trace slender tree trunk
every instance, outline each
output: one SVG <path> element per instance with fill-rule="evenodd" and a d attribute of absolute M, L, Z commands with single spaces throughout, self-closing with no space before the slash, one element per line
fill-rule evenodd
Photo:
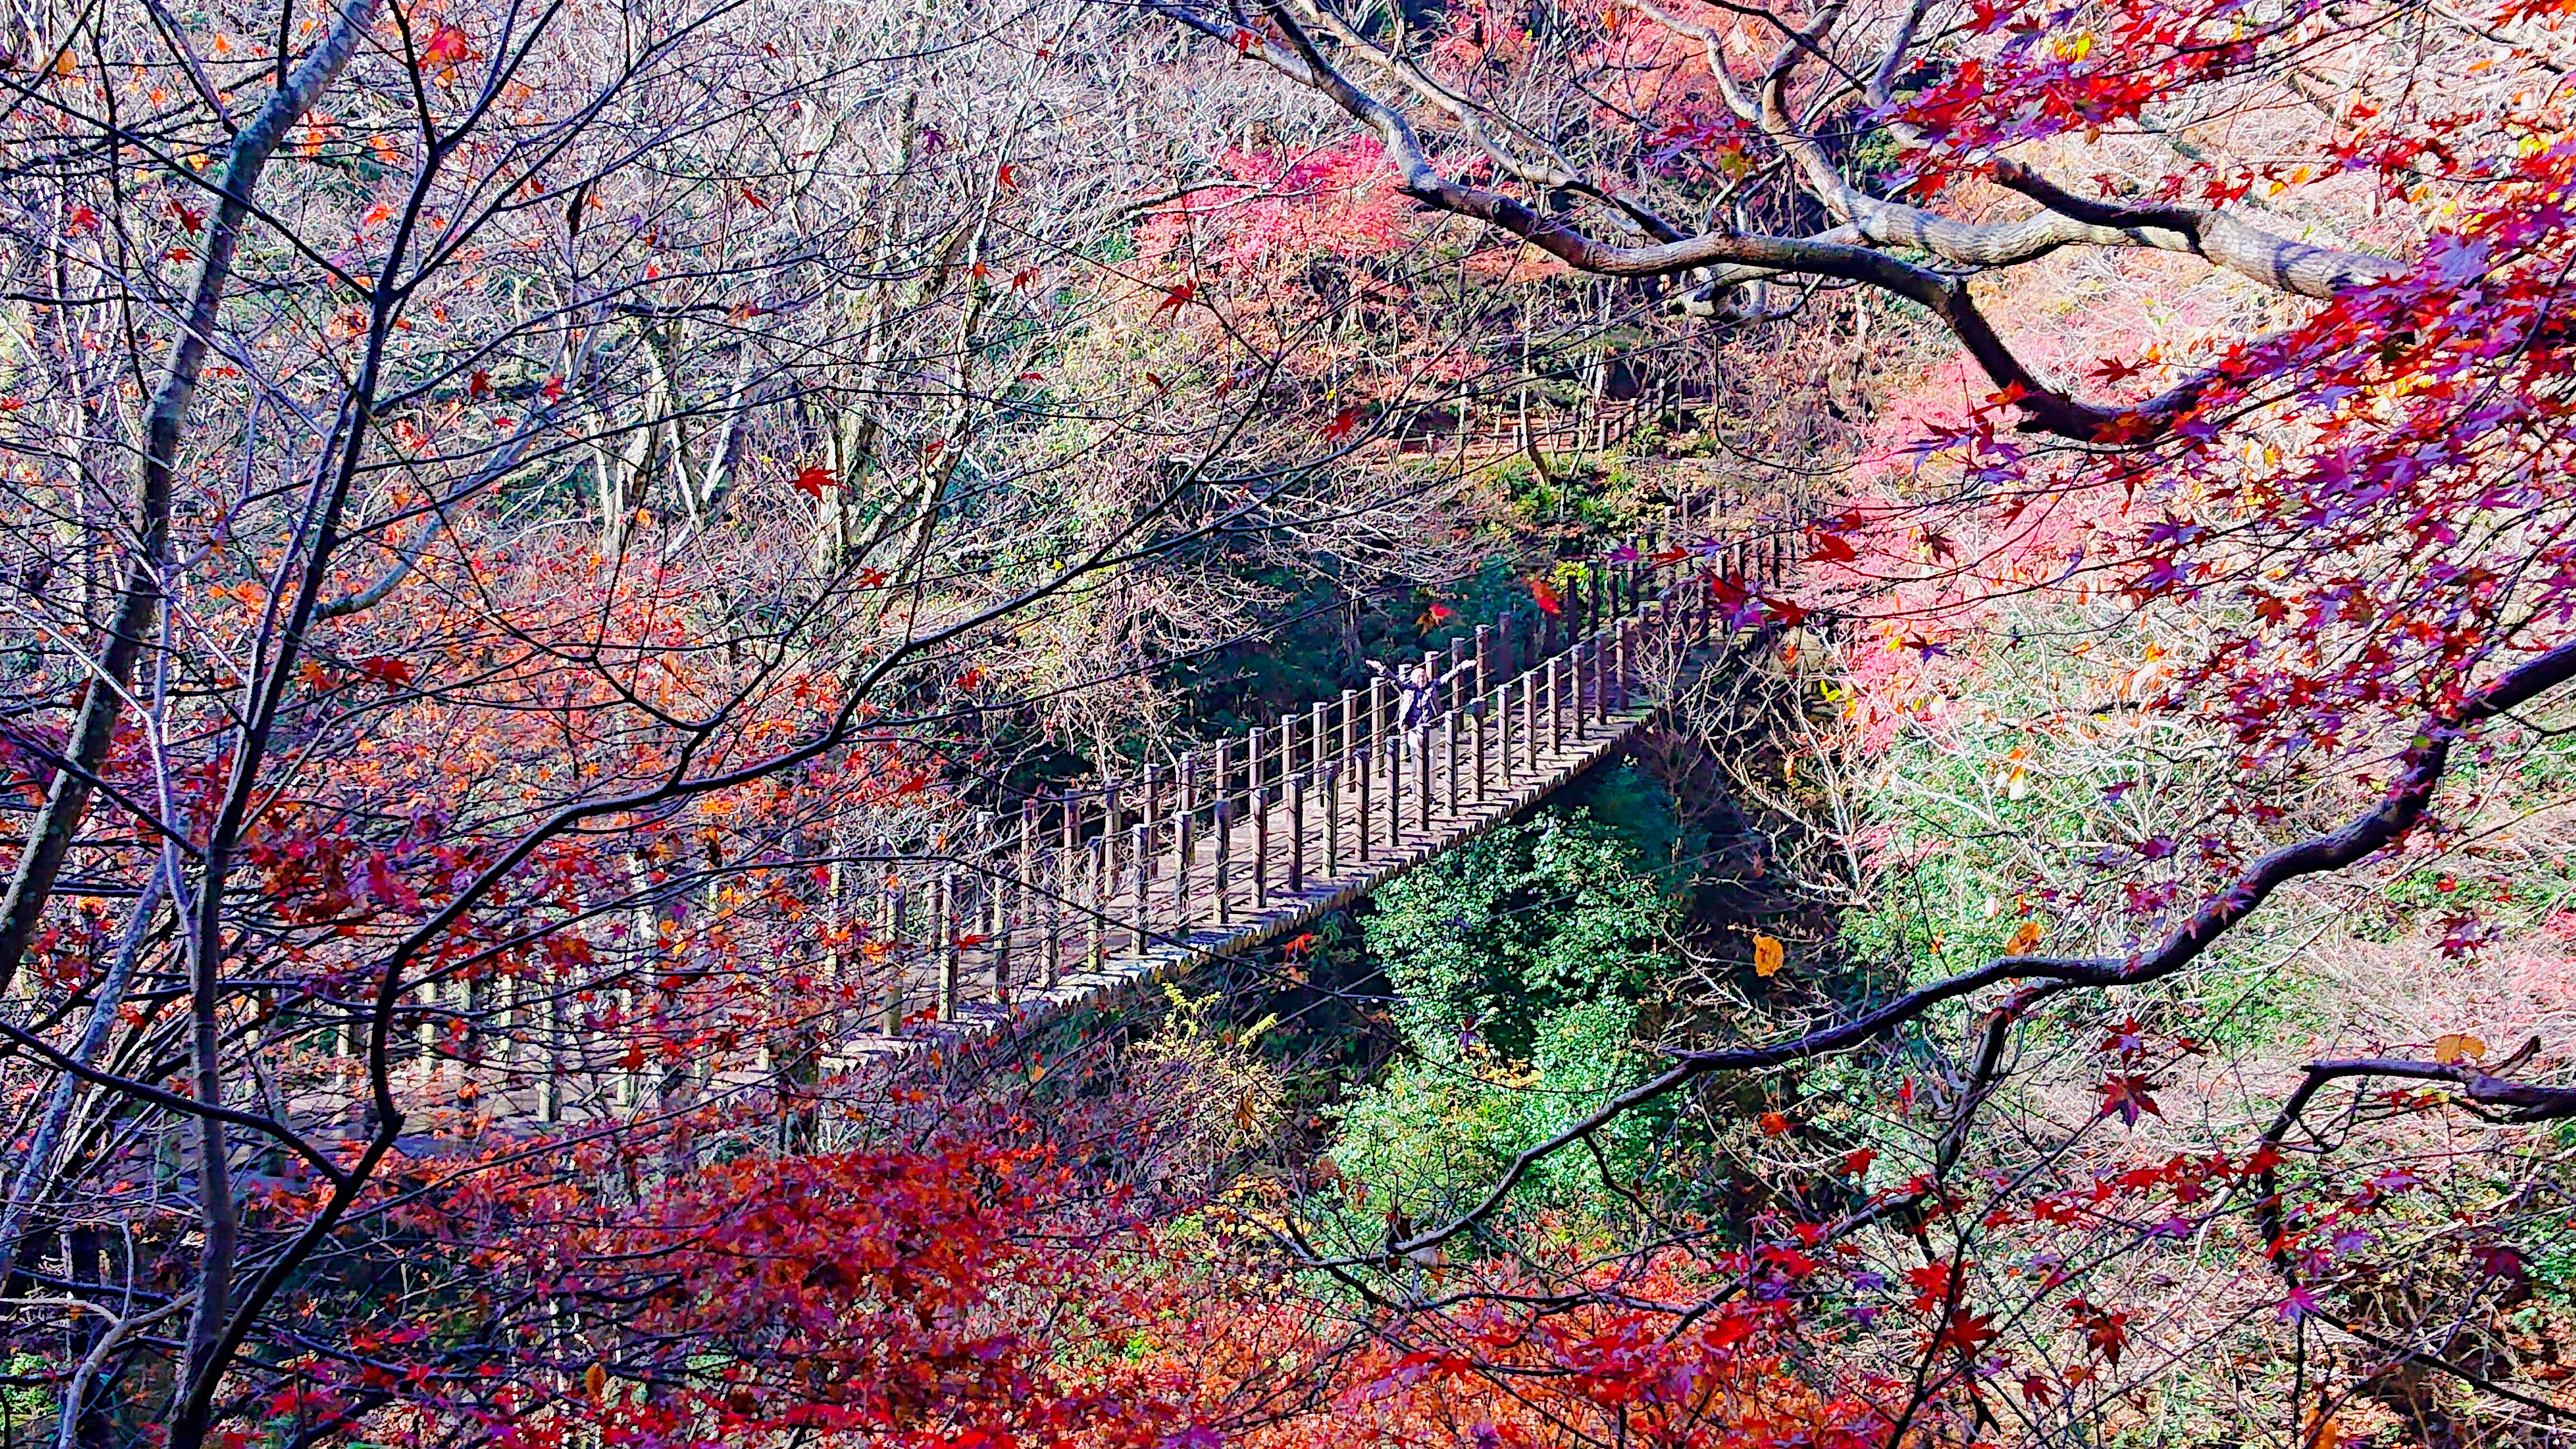
<path fill-rule="evenodd" d="M 66 757 L 32 823 L 5 897 L 0 899 L 0 992 L 10 986 L 47 905 L 64 859 L 85 817 L 97 774 L 106 762 L 140 656 L 154 630 L 169 536 L 170 499 L 187 410 L 202 376 L 221 304 L 261 173 L 288 129 L 303 117 L 356 51 L 381 5 L 381 0 L 348 0 L 318 46 L 292 71 L 235 139 L 220 185 L 222 195 L 176 336 L 144 415 L 144 449 L 133 517 L 134 546 L 118 588 L 116 606 L 67 742 Z"/>

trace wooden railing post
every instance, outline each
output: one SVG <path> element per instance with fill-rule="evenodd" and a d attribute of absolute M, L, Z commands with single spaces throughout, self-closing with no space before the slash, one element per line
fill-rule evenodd
<path fill-rule="evenodd" d="M 1473 799 L 1481 803 L 1488 795 L 1488 734 L 1492 726 L 1489 698 L 1492 688 L 1494 655 L 1492 626 L 1481 624 L 1475 630 L 1474 667 L 1470 696 L 1475 713 L 1471 721 L 1474 747 Z"/>
<path fill-rule="evenodd" d="M 1174 934 L 1183 941 L 1187 940 L 1192 926 L 1192 887 L 1194 844 L 1193 836 L 1194 814 L 1185 810 L 1174 817 L 1176 849 L 1173 901 Z M 1185 797 L 1189 774 L 1184 772 Z"/>
<path fill-rule="evenodd" d="M 1101 837 L 1104 842 L 1106 872 L 1103 887 L 1103 901 L 1113 905 L 1122 891 L 1125 869 L 1119 846 L 1125 834 L 1125 812 L 1121 785 L 1113 780 L 1105 784 Z"/>
<path fill-rule="evenodd" d="M 1088 870 L 1087 895 L 1090 921 L 1088 967 L 1097 974 L 1106 968 L 1108 933 L 1106 886 L 1113 838 L 1105 830 L 1088 841 Z"/>
<path fill-rule="evenodd" d="M 1554 753 L 1563 749 L 1565 722 L 1563 690 L 1561 679 L 1564 672 L 1565 656 L 1558 654 L 1549 656 L 1543 667 L 1546 699 L 1545 710 L 1548 718 L 1549 752 Z"/>
<path fill-rule="evenodd" d="M 1529 670 L 1520 677 L 1520 755 L 1523 770 L 1532 779 L 1538 779 L 1538 670 Z M 1504 709 L 1510 709 L 1510 701 L 1504 701 Z"/>
<path fill-rule="evenodd" d="M 1373 761 L 1364 753 L 1351 758 L 1355 766 L 1353 775 L 1355 791 L 1356 860 L 1363 865 L 1369 860 L 1371 844 L 1371 818 Z"/>
<path fill-rule="evenodd" d="M 900 1033 L 906 1006 L 906 972 L 901 939 L 904 923 L 904 894 L 899 887 L 885 890 L 880 899 L 881 930 L 885 951 L 881 959 L 887 964 L 888 972 L 880 1025 L 884 1035 L 894 1036 Z"/>
<path fill-rule="evenodd" d="M 1292 898 L 1302 896 L 1304 885 L 1304 876 L 1307 775 L 1300 773 L 1289 777 L 1289 848 L 1286 869 L 1286 887 Z"/>
<path fill-rule="evenodd" d="M 1150 948 L 1150 893 L 1154 875 L 1152 847 L 1153 836 L 1148 826 L 1140 822 L 1129 826 L 1130 848 L 1134 863 L 1133 894 L 1134 905 L 1130 933 L 1132 951 L 1141 955 Z"/>
<path fill-rule="evenodd" d="M 1388 782 L 1386 818 L 1389 851 L 1400 857 L 1402 848 L 1402 830 L 1404 773 L 1403 768 L 1404 746 L 1399 733 L 1389 733 L 1384 737 L 1382 753 L 1386 756 Z"/>
<path fill-rule="evenodd" d="M 1058 842 L 1052 874 L 1054 907 L 1050 911 L 1045 987 L 1052 989 L 1060 982 L 1065 966 L 1067 938 L 1079 942 L 1080 881 L 1078 800 L 1069 790 L 1060 800 Z"/>
<path fill-rule="evenodd" d="M 1231 854 L 1232 801 L 1221 789 L 1213 805 L 1212 836 L 1214 851 L 1213 881 L 1214 919 L 1221 926 L 1231 923 Z"/>
<path fill-rule="evenodd" d="M 1231 763 L 1232 739 L 1221 738 L 1215 742 L 1213 753 L 1213 775 L 1209 797 L 1212 804 L 1221 806 L 1229 799 L 1231 791 Z"/>
<path fill-rule="evenodd" d="M 1344 764 L 1338 760 L 1323 769 L 1320 776 L 1323 789 L 1323 838 L 1322 871 L 1328 881 L 1338 876 L 1339 868 L 1340 827 L 1339 808 L 1340 799 L 1339 782 Z"/>
<path fill-rule="evenodd" d="M 1442 784 L 1443 813 L 1450 818 L 1457 815 L 1461 758 L 1460 721 L 1464 712 L 1463 708 L 1452 708 L 1442 716 L 1443 750 L 1445 774 Z M 1426 770 L 1426 796 L 1429 792 L 1431 781 Z M 1428 808 L 1426 803 L 1426 830 L 1428 826 Z"/>
<path fill-rule="evenodd" d="M 1254 831 L 1253 857 L 1251 864 L 1253 903 L 1256 911 L 1266 910 L 1268 903 L 1267 865 L 1270 852 L 1270 812 L 1275 793 L 1272 788 L 1256 782 L 1252 787 L 1248 804 L 1253 817 Z"/>
<path fill-rule="evenodd" d="M 959 934 L 956 923 L 956 876 L 952 873 L 943 873 L 939 879 L 933 904 L 933 942 L 938 954 L 939 968 L 938 1009 L 940 1020 L 955 1020 L 958 1001 L 959 969 Z"/>
<path fill-rule="evenodd" d="M 998 999 L 1006 1001 L 1013 982 L 1014 936 L 1023 899 L 1023 878 L 1018 872 L 1012 849 L 1004 844 L 997 829 L 988 859 L 988 876 L 994 901 L 993 930 L 989 945 L 993 989 Z"/>

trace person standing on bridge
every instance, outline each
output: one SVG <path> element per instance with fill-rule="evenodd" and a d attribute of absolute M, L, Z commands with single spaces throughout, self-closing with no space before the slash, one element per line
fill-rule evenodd
<path fill-rule="evenodd" d="M 1426 750 L 1432 722 L 1438 713 L 1441 690 L 1472 667 L 1472 660 L 1462 661 L 1445 672 L 1435 673 L 1432 655 L 1402 671 L 1393 671 L 1377 660 L 1364 661 L 1371 674 L 1393 679 L 1399 691 L 1398 724 L 1405 739 L 1409 755 Z"/>

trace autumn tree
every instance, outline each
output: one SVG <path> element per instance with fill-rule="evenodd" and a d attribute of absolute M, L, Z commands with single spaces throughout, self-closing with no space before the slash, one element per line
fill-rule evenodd
<path fill-rule="evenodd" d="M 1377 149 L 1391 193 L 1578 274 L 1619 281 L 1627 310 L 1704 318 L 1708 340 L 1852 307 L 1952 353 L 1825 498 L 1767 519 L 1807 561 L 1802 584 L 1765 596 L 1718 578 L 1742 623 L 1803 631 L 1806 688 L 1840 701 L 1821 726 L 1852 790 L 1884 775 L 1888 741 L 1937 724 L 1978 680 L 2059 668 L 2067 715 L 2142 713 L 2134 736 L 2073 721 L 2069 734 L 2137 741 L 2000 893 L 2011 909 L 1970 962 L 1943 955 L 1939 936 L 1896 944 L 1884 983 L 1742 1044 L 1670 1041 L 1671 1067 L 1515 1159 L 1472 1210 L 1389 1243 L 1398 1258 L 1476 1243 L 1536 1167 L 1649 1101 L 1842 1059 L 1938 1061 L 1938 1108 L 1895 1177 L 1856 1154 L 1774 1222 L 1782 1254 L 1724 1292 L 1838 1281 L 1817 1253 L 1888 1229 L 1872 1283 L 1910 1272 L 1927 1330 L 1890 1348 L 1915 1364 L 1893 1420 L 1950 1395 L 1986 1425 L 2008 1412 L 1982 1385 L 2047 1355 L 2024 1324 L 2070 1313 L 2091 1365 L 2032 1377 L 2009 1416 L 2092 1413 L 2143 1320 L 2071 1283 L 2166 1233 L 2200 1244 L 2219 1222 L 2262 1270 L 2285 1364 L 2328 1329 L 2358 1357 L 2337 1388 L 2284 1371 L 2273 1421 L 2313 1440 L 2361 1388 L 2442 1376 L 2509 1414 L 2564 1415 L 2443 1326 L 2517 1294 L 2544 1220 L 2515 1206 L 2466 1229 L 2468 1265 L 2392 1321 L 2399 1277 L 2358 1221 L 2425 1182 L 2420 1165 L 2339 1169 L 2337 1147 L 2404 1154 L 2409 1113 L 2527 1124 L 2576 1115 L 2557 1043 L 2493 1052 L 2463 1032 L 2287 1065 L 2261 1117 L 2121 1172 L 2102 1128 L 2156 1130 L 2181 1064 L 2208 1048 L 2188 1030 L 2140 1024 L 2324 875 L 2403 872 L 2560 795 L 2506 792 L 2493 769 L 2540 781 L 2570 675 L 2565 288 L 2569 182 L 2560 13 L 2545 7 L 1818 4 L 1387 11 L 1284 0 L 1252 10 L 1170 3 L 1153 8 L 1241 86 L 1306 92 Z M 1993 1114 L 2053 1072 L 2091 1083 L 2092 1101 L 2017 1145 Z M 1859 1116 L 1915 1124 L 1923 1071 L 1890 1071 Z M 1885 863 L 1892 833 L 1845 817 L 1822 854 Z M 2464 905 L 2431 949 L 2456 962 L 2494 937 Z M 2495 1179 L 2515 1204 L 2561 1192 L 2529 1157 Z M 2040 766 L 2029 735 L 1997 768 L 2020 798 Z"/>
<path fill-rule="evenodd" d="M 1155 97 L 1069 69 L 1096 19 L 1078 6 L 1010 19 L 755 5 L 415 7 L 356 1 L 240 17 L 41 6 L 12 40 L 6 218 L 18 352 L 7 366 L 7 569 L 14 585 L 4 752 L 16 827 L 0 936 L 11 1135 L 0 1258 L 63 1443 L 108 1444 L 152 1424 L 190 1446 L 284 1414 L 310 1436 L 339 1435 L 423 1365 L 400 1355 L 494 1237 L 462 1241 L 421 1205 L 514 1192 L 503 1215 L 685 1211 L 692 1173 L 716 1156 L 816 1147 L 848 1040 L 883 1030 L 902 930 L 874 905 L 950 848 L 969 797 L 1001 801 L 980 660 L 1189 546 L 1233 512 L 1202 483 L 1241 417 L 1207 420 L 1199 469 L 1163 467 L 1173 430 L 1138 418 L 1093 306 L 1130 298 L 1099 242 L 1152 180 L 1067 117 L 1108 118 Z M 494 1332 L 515 1343 L 556 1297 L 505 1296 Z M 421 1289 L 379 1320 L 364 1307 L 388 1273 Z"/>

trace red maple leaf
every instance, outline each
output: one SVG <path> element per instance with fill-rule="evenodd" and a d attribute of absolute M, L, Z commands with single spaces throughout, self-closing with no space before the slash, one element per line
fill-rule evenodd
<path fill-rule="evenodd" d="M 439 67 L 450 68 L 476 57 L 463 31 L 451 25 L 441 24 L 435 28 L 421 47 L 419 59 L 422 68 Z"/>
<path fill-rule="evenodd" d="M 1158 317 L 1166 312 L 1177 313 L 1191 303 L 1195 296 L 1195 282 L 1187 282 L 1177 287 L 1165 289 L 1162 299 L 1153 310 L 1152 315 Z"/>
<path fill-rule="evenodd" d="M 808 465 L 794 477 L 792 487 L 819 502 L 826 488 L 835 486 L 836 481 L 831 471 L 819 465 Z"/>
<path fill-rule="evenodd" d="M 2142 1115 L 2151 1114 L 2162 1117 L 2161 1109 L 2150 1093 L 2155 1084 L 2137 1074 L 2115 1074 L 2094 1088 L 2103 1098 L 2100 1115 L 2118 1114 L 2125 1125 L 2133 1127 Z"/>
<path fill-rule="evenodd" d="M 1963 1309 L 1952 1312 L 1934 1340 L 1934 1348 L 1952 1347 L 1966 1355 L 1973 1355 L 1986 1343 L 1996 1339 L 2000 1334 L 1993 1328 L 1994 1314 L 1970 1314 Z"/>
<path fill-rule="evenodd" d="M 1357 405 L 1343 409 L 1319 431 L 1319 437 L 1327 443 L 1336 442 L 1346 437 L 1354 431 L 1364 416 L 1365 410 Z"/>
<path fill-rule="evenodd" d="M 1835 562 L 1849 562 L 1858 559 L 1857 552 L 1848 541 L 1836 534 L 1819 530 L 1814 534 L 1815 542 L 1810 561 Z"/>

